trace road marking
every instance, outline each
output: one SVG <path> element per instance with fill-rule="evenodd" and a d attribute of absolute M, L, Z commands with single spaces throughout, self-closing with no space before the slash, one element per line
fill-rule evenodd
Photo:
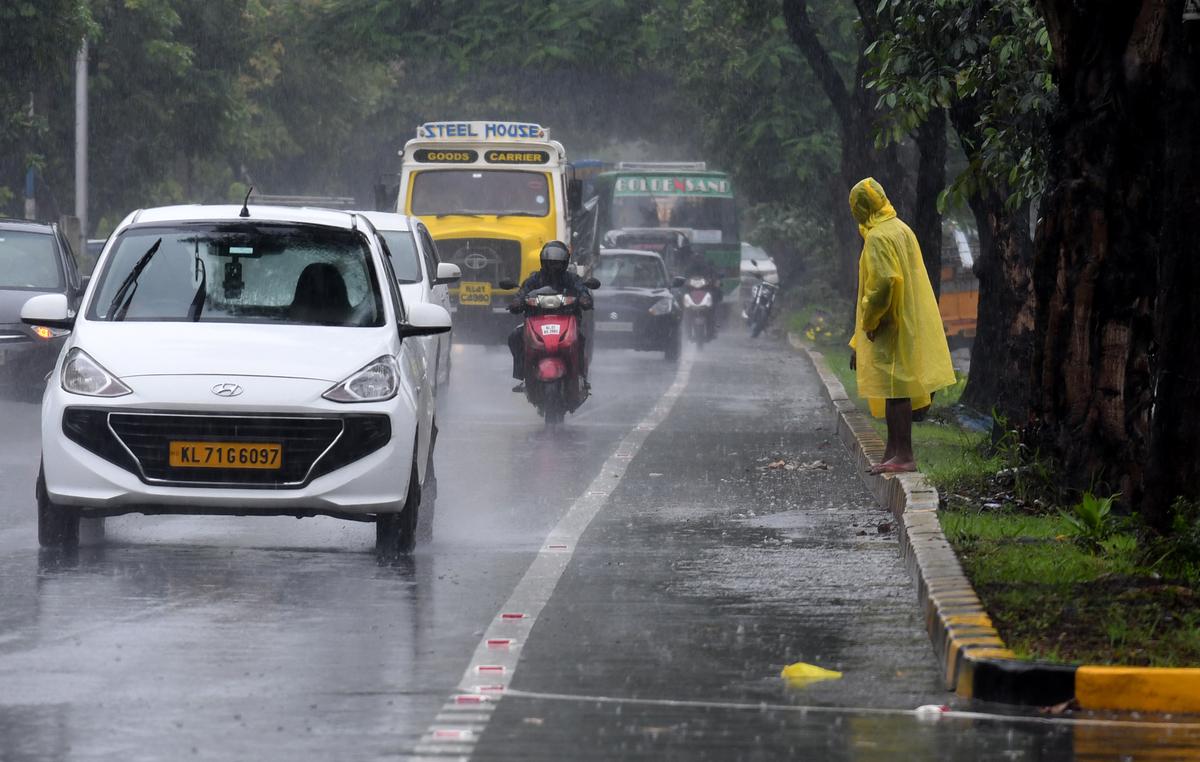
<path fill-rule="evenodd" d="M 507 694 L 523 648 L 540 613 L 550 598 L 567 567 L 582 535 L 620 481 L 647 438 L 666 418 L 687 385 L 692 365 L 691 357 L 681 361 L 672 384 L 642 419 L 628 432 L 602 466 L 594 480 L 574 502 L 545 539 L 540 551 L 486 630 L 454 693 L 444 705 L 415 748 L 420 759 L 468 758 L 486 727 L 495 706 Z M 490 710 L 476 715 L 464 714 L 463 694 L 485 694 L 490 699 L 487 703 L 469 707 L 474 710 Z M 459 719 L 453 723 L 440 721 L 452 717 Z M 509 644 L 504 647 L 496 647 L 501 642 Z"/>
<path fill-rule="evenodd" d="M 662 699 L 650 699 L 536 692 L 511 689 L 504 694 L 508 697 L 583 703 L 615 704 L 680 708 L 722 709 L 762 712 L 774 711 L 798 713 L 885 716 L 905 716 L 932 721 L 955 720 L 977 720 L 1019 724 L 1096 726 L 1151 729 L 1200 730 L 1200 723 L 1189 722 L 1151 721 L 1045 716 L 1014 715 L 952 710 L 931 714 L 915 709 L 909 709 L 780 704 Z"/>

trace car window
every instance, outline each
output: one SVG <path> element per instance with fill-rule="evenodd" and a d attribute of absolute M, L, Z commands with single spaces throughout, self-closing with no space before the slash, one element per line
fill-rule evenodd
<path fill-rule="evenodd" d="M 660 260 L 650 256 L 628 255 L 602 255 L 593 273 L 603 285 L 616 288 L 665 288 L 667 284 L 666 273 Z"/>
<path fill-rule="evenodd" d="M 0 288 L 39 290 L 55 290 L 64 288 L 63 274 L 55 246 L 55 237 L 50 233 L 4 230 L 0 230 Z"/>
<path fill-rule="evenodd" d="M 385 318 L 380 287 L 366 242 L 360 233 L 313 226 L 246 222 L 137 228 L 124 231 L 104 267 L 97 290 L 88 307 L 88 319 L 113 320 L 232 322 L 339 325 L 353 327 L 382 325 Z"/>
<path fill-rule="evenodd" d="M 422 248 L 426 263 L 428 276 L 431 283 L 437 276 L 437 268 L 440 258 L 438 254 L 436 245 L 427 229 L 423 226 L 419 229 L 420 233 Z"/>
<path fill-rule="evenodd" d="M 421 269 L 413 233 L 408 231 L 380 231 L 391 255 L 391 264 L 396 276 L 397 281 L 401 283 L 418 283 L 421 278 Z"/>

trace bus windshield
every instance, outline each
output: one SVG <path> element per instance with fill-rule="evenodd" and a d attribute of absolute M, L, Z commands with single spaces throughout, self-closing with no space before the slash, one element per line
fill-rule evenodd
<path fill-rule="evenodd" d="M 487 215 L 545 217 L 550 212 L 548 183 L 546 174 L 532 171 L 455 169 L 451 170 L 427 170 L 415 174 L 411 199 L 411 213 L 420 216 L 433 216 L 482 214 Z"/>
<path fill-rule="evenodd" d="M 737 242 L 736 211 L 733 198 L 677 195 L 662 196 L 644 195 L 622 195 L 613 197 L 611 218 L 613 228 L 689 228 L 693 230 L 692 242 L 697 245 Z"/>

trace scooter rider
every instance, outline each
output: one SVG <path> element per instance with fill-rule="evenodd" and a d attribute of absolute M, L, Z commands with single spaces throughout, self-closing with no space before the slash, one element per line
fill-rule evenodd
<path fill-rule="evenodd" d="M 526 307 L 525 300 L 531 292 L 548 285 L 567 296 L 576 296 L 576 313 L 593 308 L 593 296 L 582 278 L 568 270 L 570 252 L 566 244 L 559 241 L 550 241 L 544 245 L 540 253 L 540 270 L 532 273 L 519 288 L 508 308 L 513 314 L 520 314 Z M 510 334 L 507 341 L 513 360 L 513 377 L 520 382 L 512 388 L 514 392 L 524 392 L 524 325 L 519 323 Z M 582 358 L 586 358 L 586 337 L 581 330 L 579 336 L 579 349 Z M 585 359 L 581 364 L 583 377 L 586 384 L 587 367 Z"/>
<path fill-rule="evenodd" d="M 687 278 L 699 277 L 705 279 L 707 283 L 707 291 L 712 295 L 714 308 L 708 313 L 709 333 L 710 337 L 715 338 L 717 334 L 717 312 L 723 300 L 723 293 L 721 288 L 719 275 L 717 270 L 708 258 L 698 252 L 694 252 L 688 262 L 687 273 Z"/>

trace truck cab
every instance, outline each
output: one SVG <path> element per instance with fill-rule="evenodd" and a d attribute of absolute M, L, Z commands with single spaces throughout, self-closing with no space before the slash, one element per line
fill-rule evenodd
<path fill-rule="evenodd" d="M 434 238 L 443 260 L 460 266 L 463 280 L 450 293 L 456 328 L 470 334 L 512 322 L 505 309 L 513 291 L 499 288 L 502 280 L 522 281 L 539 267 L 540 248 L 550 240 L 570 241 L 570 216 L 578 204 L 579 186 L 571 177 L 563 145 L 549 138 L 549 132 L 539 124 L 502 121 L 461 121 L 423 123 L 402 151 L 402 165 L 396 211 L 421 218 Z"/>

